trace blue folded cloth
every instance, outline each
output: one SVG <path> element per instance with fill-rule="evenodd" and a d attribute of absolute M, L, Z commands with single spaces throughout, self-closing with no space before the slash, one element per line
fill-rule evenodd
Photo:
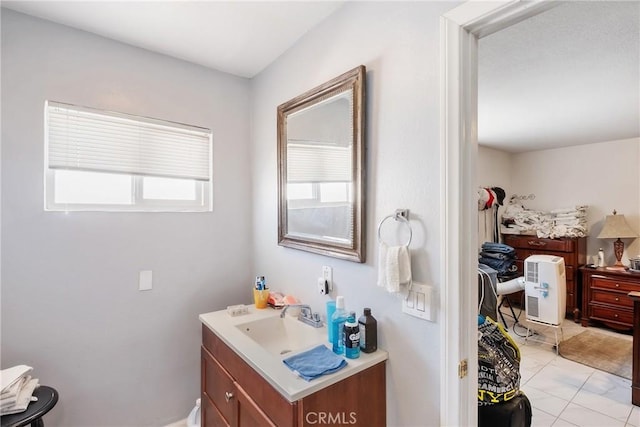
<path fill-rule="evenodd" d="M 317 377 L 335 372 L 345 367 L 347 363 L 345 359 L 337 355 L 323 345 L 318 346 L 304 352 L 294 355 L 283 360 L 286 365 L 298 375 L 307 381 L 310 381 Z"/>

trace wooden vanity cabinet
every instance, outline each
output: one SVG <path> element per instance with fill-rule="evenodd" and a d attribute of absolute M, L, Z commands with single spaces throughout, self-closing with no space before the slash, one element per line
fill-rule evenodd
<path fill-rule="evenodd" d="M 550 255 L 562 257 L 565 263 L 566 281 L 566 316 L 572 318 L 576 323 L 580 321 L 582 306 L 579 267 L 586 263 L 586 237 L 569 237 L 554 239 L 539 238 L 535 236 L 503 234 L 503 243 L 514 248 L 516 253 L 516 264 L 518 273 L 524 274 L 524 260 L 532 255 Z"/>
<path fill-rule="evenodd" d="M 323 424 L 328 425 L 348 425 L 373 427 L 386 425 L 386 404 L 385 363 L 381 362 L 365 370 L 292 403 L 284 397 L 208 328 L 204 324 L 202 329 L 203 341 L 201 352 L 201 422 L 203 427 L 231 426 L 235 427 L 258 426 L 291 427 Z"/>

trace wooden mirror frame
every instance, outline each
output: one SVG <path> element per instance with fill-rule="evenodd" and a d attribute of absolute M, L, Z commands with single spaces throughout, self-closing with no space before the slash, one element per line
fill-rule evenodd
<path fill-rule="evenodd" d="M 278 245 L 351 261 L 364 263 L 366 251 L 365 238 L 365 217 L 364 213 L 365 199 L 365 148 L 364 129 L 365 81 L 366 71 L 365 66 L 361 65 L 278 106 L 277 112 L 278 166 Z M 352 240 L 349 245 L 343 245 L 321 238 L 302 237 L 288 232 L 287 171 L 287 119 L 289 115 L 317 104 L 333 96 L 348 91 L 352 91 L 352 121 L 353 125 L 352 146 L 352 192 L 353 196 L 352 207 Z"/>

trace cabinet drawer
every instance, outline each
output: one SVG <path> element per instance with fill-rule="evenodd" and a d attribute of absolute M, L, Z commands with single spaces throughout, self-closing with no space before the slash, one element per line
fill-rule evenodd
<path fill-rule="evenodd" d="M 633 324 L 633 312 L 620 309 L 611 308 L 597 305 L 593 305 L 591 308 L 592 313 L 591 317 L 600 320 L 608 320 L 612 321 L 626 324 L 631 325 Z"/>
<path fill-rule="evenodd" d="M 636 283 L 630 282 L 613 277 L 608 277 L 597 275 L 592 275 L 591 282 L 591 288 L 597 289 L 596 288 L 616 290 L 620 291 L 627 292 L 640 290 L 640 286 Z"/>
<path fill-rule="evenodd" d="M 532 236 L 520 236 L 506 235 L 504 238 L 504 243 L 515 248 L 521 248 L 547 251 L 574 252 L 574 240 L 554 239 L 543 239 Z"/>
<path fill-rule="evenodd" d="M 235 390 L 234 380 L 228 374 L 210 354 L 204 347 L 201 349 L 202 371 L 202 389 L 206 398 L 210 399 L 213 404 L 225 421 L 227 425 L 235 425 L 235 401 L 228 398 L 230 393 L 232 397 Z"/>
<path fill-rule="evenodd" d="M 604 303 L 624 307 L 633 308 L 633 301 L 622 292 L 620 293 L 596 290 L 592 290 L 592 300 L 596 302 Z"/>

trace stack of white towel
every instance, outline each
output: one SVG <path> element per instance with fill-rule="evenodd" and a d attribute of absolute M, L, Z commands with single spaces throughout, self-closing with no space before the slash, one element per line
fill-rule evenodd
<path fill-rule="evenodd" d="M 587 233 L 587 206 L 581 205 L 574 208 L 569 208 L 552 210 L 550 213 L 553 225 L 548 230 L 544 230 L 545 235 L 539 235 L 542 233 L 538 232 L 538 237 L 545 238 L 568 237 L 584 237 Z"/>
<path fill-rule="evenodd" d="M 504 234 L 533 234 L 540 238 L 581 237 L 586 236 L 588 231 L 587 216 L 587 206 L 581 205 L 569 208 L 556 209 L 551 211 L 539 211 L 526 209 L 522 206 L 514 204 L 507 206 L 502 218 L 503 225 L 501 229 Z"/>
<path fill-rule="evenodd" d="M 39 380 L 31 377 L 30 373 L 32 368 L 25 365 L 20 365 L 5 369 L 0 371 L 0 381 L 1 385 L 0 398 L 0 415 L 5 415 L 23 412 L 27 409 L 28 404 L 33 400 L 38 400 L 32 394 L 38 386 Z"/>

